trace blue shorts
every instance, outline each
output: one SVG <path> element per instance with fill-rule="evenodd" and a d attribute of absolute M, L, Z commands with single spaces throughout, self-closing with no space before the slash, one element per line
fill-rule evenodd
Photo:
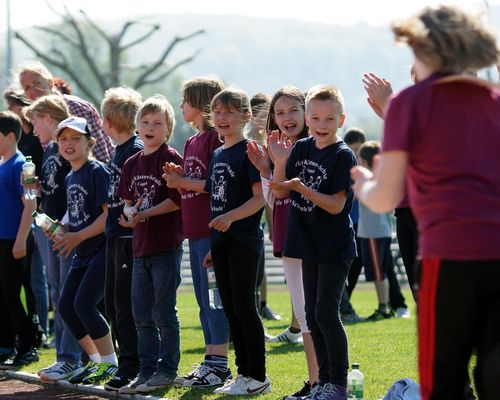
<path fill-rule="evenodd" d="M 391 265 L 390 258 L 392 255 L 390 248 L 391 242 L 391 238 L 360 238 L 361 252 L 364 266 L 366 281 L 383 281 L 387 276 L 387 272 Z"/>

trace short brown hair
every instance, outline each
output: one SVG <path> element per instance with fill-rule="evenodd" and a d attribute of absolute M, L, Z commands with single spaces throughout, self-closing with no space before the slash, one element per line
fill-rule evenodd
<path fill-rule="evenodd" d="M 429 7 L 425 8 L 418 14 L 406 20 L 393 24 L 392 29 L 397 41 L 404 41 L 411 47 L 416 56 L 427 65 L 439 71 L 455 73 L 473 72 L 498 62 L 500 53 L 498 49 L 494 32 L 482 23 L 480 19 L 453 6 L 446 6 L 442 5 L 435 8 Z"/>
<path fill-rule="evenodd" d="M 117 87 L 106 90 L 101 105 L 101 110 L 102 116 L 110 121 L 115 129 L 121 132 L 133 133 L 135 130 L 135 118 L 138 111 L 141 106 L 142 97 L 138 92 L 130 88 L 124 87 Z"/>
<path fill-rule="evenodd" d="M 342 93 L 339 88 L 332 85 L 324 84 L 313 86 L 308 92 L 305 101 L 305 107 L 307 112 L 311 100 L 316 100 L 325 101 L 330 100 L 338 104 L 338 110 L 341 115 L 344 113 L 344 99 Z"/>
<path fill-rule="evenodd" d="M 251 115 L 251 107 L 249 98 L 247 94 L 242 90 L 234 88 L 226 88 L 217 94 L 213 99 L 211 103 L 211 110 L 213 111 L 214 108 L 219 105 L 226 108 L 234 108 L 243 114 L 250 113 Z"/>
<path fill-rule="evenodd" d="M 21 136 L 22 132 L 22 123 L 20 118 L 14 112 L 8 111 L 0 111 L 0 132 L 5 136 L 12 132 L 15 136 L 16 142 L 18 142 Z"/>
<path fill-rule="evenodd" d="M 182 101 L 187 103 L 192 107 L 200 110 L 203 116 L 204 130 L 208 130 L 213 128 L 213 124 L 211 120 L 210 109 L 211 102 L 214 96 L 222 90 L 224 89 L 224 84 L 218 78 L 202 77 L 197 77 L 184 82 L 182 90 Z"/>
<path fill-rule="evenodd" d="M 168 142 L 172 135 L 175 125 L 175 116 L 173 108 L 166 98 L 167 97 L 157 94 L 146 99 L 139 109 L 137 113 L 136 120 L 138 126 L 142 117 L 148 114 L 159 112 L 164 113 L 167 127 L 167 132 L 166 141 Z"/>
<path fill-rule="evenodd" d="M 381 149 L 381 147 L 380 142 L 376 141 L 366 141 L 366 142 L 362 144 L 360 148 L 358 153 L 360 158 L 366 161 L 369 167 L 372 168 L 374 156 L 380 153 Z"/>
<path fill-rule="evenodd" d="M 29 106 L 23 110 L 23 113 L 28 120 L 31 121 L 34 113 L 42 115 L 48 115 L 55 120 L 59 122 L 64 120 L 69 117 L 70 113 L 67 104 L 62 96 L 55 94 L 43 96 L 36 100 Z"/>

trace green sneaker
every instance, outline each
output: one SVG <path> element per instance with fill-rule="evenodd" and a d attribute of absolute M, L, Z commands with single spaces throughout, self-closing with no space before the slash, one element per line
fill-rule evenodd
<path fill-rule="evenodd" d="M 116 374 L 118 370 L 118 366 L 109 362 L 102 362 L 97 364 L 97 370 L 84 378 L 82 381 L 82 384 L 98 384 L 108 380 L 112 378 Z"/>
<path fill-rule="evenodd" d="M 69 379 L 69 383 L 74 384 L 79 384 L 88 376 L 98 370 L 98 365 L 92 361 L 89 361 L 81 371 L 74 375 Z"/>

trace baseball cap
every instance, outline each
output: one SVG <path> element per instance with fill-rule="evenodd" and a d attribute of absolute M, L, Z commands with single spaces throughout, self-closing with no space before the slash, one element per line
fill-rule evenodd
<path fill-rule="evenodd" d="M 67 118 L 59 123 L 55 133 L 58 137 L 64 128 L 69 128 L 86 135 L 90 136 L 90 132 L 87 125 L 87 119 L 80 117 L 72 116 Z"/>

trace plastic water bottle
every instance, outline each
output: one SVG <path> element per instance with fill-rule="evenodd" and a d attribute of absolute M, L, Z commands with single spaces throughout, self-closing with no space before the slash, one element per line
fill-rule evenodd
<path fill-rule="evenodd" d="M 214 269 L 213 267 L 209 267 L 207 270 L 208 289 L 209 293 L 209 304 L 211 309 L 221 309 L 223 308 L 219 293 L 219 291 L 216 280 Z"/>
<path fill-rule="evenodd" d="M 36 177 L 35 165 L 32 161 L 32 157 L 27 155 L 26 161 L 23 165 L 22 170 L 22 180 L 25 185 L 32 185 L 36 183 Z M 35 199 L 37 195 L 35 188 L 30 188 L 26 190 L 26 197 L 31 200 Z"/>
<path fill-rule="evenodd" d="M 60 225 L 58 224 L 47 215 L 44 213 L 39 213 L 35 210 L 32 214 L 32 216 L 35 220 L 35 223 L 43 230 L 47 233 L 50 234 L 55 234 L 62 233 L 62 229 Z"/>
<path fill-rule="evenodd" d="M 353 363 L 351 373 L 350 371 L 347 378 L 348 382 L 348 399 L 363 400 L 364 377 L 363 373 L 359 369 L 359 363 Z"/>

